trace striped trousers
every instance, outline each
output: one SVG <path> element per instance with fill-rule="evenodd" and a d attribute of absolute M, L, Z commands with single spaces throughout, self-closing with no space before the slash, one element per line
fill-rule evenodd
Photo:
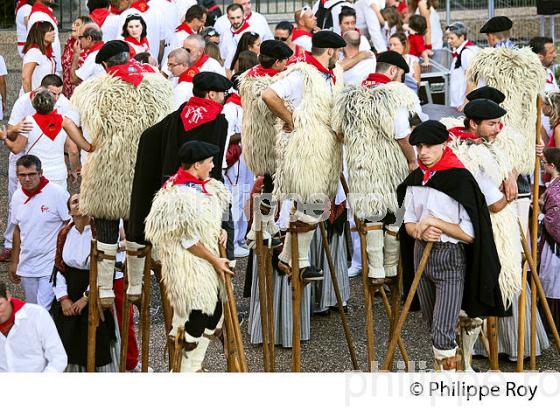
<path fill-rule="evenodd" d="M 449 350 L 456 347 L 455 337 L 455 330 L 457 325 L 462 302 L 465 281 L 466 267 L 465 249 L 463 244 L 454 244 L 447 242 L 436 242 L 433 247 L 429 257 L 417 291 L 422 312 L 430 327 L 433 346 L 441 350 Z M 425 244 L 416 240 L 414 250 L 415 270 L 419 264 Z"/>

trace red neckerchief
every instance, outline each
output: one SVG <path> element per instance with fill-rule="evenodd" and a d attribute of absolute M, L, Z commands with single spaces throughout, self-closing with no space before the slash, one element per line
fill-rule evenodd
<path fill-rule="evenodd" d="M 553 71 L 547 70 L 547 76 L 546 83 L 549 84 L 554 84 L 554 76 L 552 72 Z"/>
<path fill-rule="evenodd" d="M 400 1 L 397 7 L 397 11 L 402 15 L 404 15 L 405 11 L 409 8 L 408 7 L 406 0 Z"/>
<path fill-rule="evenodd" d="M 181 113 L 181 118 L 185 131 L 189 131 L 194 128 L 201 125 L 212 121 L 221 113 L 223 106 L 218 103 L 208 99 L 192 96 L 185 105 Z"/>
<path fill-rule="evenodd" d="M 63 117 L 55 110 L 48 114 L 42 114 L 36 113 L 32 116 L 35 121 L 44 135 L 48 137 L 50 140 L 54 141 L 57 136 L 60 132 L 63 126 Z"/>
<path fill-rule="evenodd" d="M 135 64 L 128 63 L 111 67 L 107 72 L 108 74 L 118 78 L 135 86 L 136 88 L 142 82 L 143 78 L 142 70 L 138 68 Z"/>
<path fill-rule="evenodd" d="M 272 68 L 268 69 L 259 64 L 259 65 L 253 67 L 247 72 L 246 76 L 249 77 L 272 77 L 278 74 L 280 72 Z"/>
<path fill-rule="evenodd" d="M 16 15 L 20 8 L 27 4 L 28 4 L 28 0 L 19 0 L 16 6 L 15 13 L 16 13 Z"/>
<path fill-rule="evenodd" d="M 146 12 L 150 7 L 148 4 L 147 0 L 139 0 L 131 4 L 130 8 L 136 9 L 142 13 Z"/>
<path fill-rule="evenodd" d="M 203 53 L 201 57 L 195 64 L 190 67 L 179 76 L 178 81 L 179 83 L 183 82 L 187 82 L 192 83 L 194 76 L 199 73 L 203 64 L 210 58 L 207 54 Z"/>
<path fill-rule="evenodd" d="M 248 21 L 252 16 L 252 11 L 251 11 L 248 16 L 245 17 L 245 20 Z"/>
<path fill-rule="evenodd" d="M 370 73 L 366 79 L 362 82 L 362 86 L 371 87 L 382 84 L 386 84 L 391 82 L 391 79 L 385 75 L 380 73 Z"/>
<path fill-rule="evenodd" d="M 147 39 L 147 37 L 144 37 L 139 40 L 131 36 L 127 36 L 124 40 L 124 41 L 135 45 L 138 46 L 148 47 L 149 49 L 149 43 Z"/>
<path fill-rule="evenodd" d="M 177 173 L 172 176 L 164 183 L 163 188 L 170 186 L 187 184 L 188 183 L 193 183 L 201 186 L 202 192 L 208 194 L 205 185 L 212 179 L 209 179 L 204 181 L 197 178 L 193 175 L 187 171 L 186 171 L 180 167 L 177 172 Z"/>
<path fill-rule="evenodd" d="M 81 55 L 84 59 L 91 54 L 96 51 L 98 51 L 103 47 L 104 43 L 103 41 L 98 41 L 92 46 L 86 49 L 83 49 Z"/>
<path fill-rule="evenodd" d="M 233 93 L 229 95 L 225 102 L 226 103 L 232 103 L 242 107 L 241 97 L 237 93 Z"/>
<path fill-rule="evenodd" d="M 306 51 L 304 63 L 305 62 L 313 66 L 319 71 L 322 73 L 327 75 L 327 76 L 332 78 L 334 85 L 336 82 L 336 78 L 332 70 L 330 70 L 326 68 L 314 57 L 313 57 L 311 53 L 307 52 Z"/>
<path fill-rule="evenodd" d="M 129 64 L 142 73 L 155 73 L 155 69 L 149 64 L 145 64 L 138 61 L 133 59 L 129 59 Z"/>
<path fill-rule="evenodd" d="M 439 161 L 429 168 L 424 165 L 419 159 L 418 164 L 423 173 L 423 180 L 422 184 L 425 185 L 434 173 L 438 171 L 442 171 L 454 168 L 465 168 L 462 162 L 460 161 L 449 147 L 445 147 L 443 154 Z"/>
<path fill-rule="evenodd" d="M 36 190 L 32 192 L 27 191 L 26 189 L 22 187 L 22 188 L 23 193 L 27 196 L 26 202 L 25 200 L 24 205 L 28 203 L 32 198 L 42 192 L 42 190 L 49 182 L 49 180 L 43 176 L 41 176 L 39 185 L 38 186 Z"/>
<path fill-rule="evenodd" d="M 111 14 L 118 15 L 122 14 L 123 10 L 121 10 L 113 6 L 110 6 L 110 10 L 109 8 Z"/>
<path fill-rule="evenodd" d="M 186 22 L 184 21 L 177 27 L 175 31 L 177 32 L 184 31 L 190 35 L 192 34 L 196 34 Z"/>
<path fill-rule="evenodd" d="M 304 36 L 312 37 L 312 34 L 308 31 L 303 29 L 295 28 L 294 28 L 292 32 L 292 41 L 294 41 L 298 38 Z"/>
<path fill-rule="evenodd" d="M 90 17 L 100 28 L 103 25 L 106 19 L 109 15 L 110 14 L 110 10 L 106 8 L 99 8 L 101 9 L 97 9 L 90 13 Z"/>
<path fill-rule="evenodd" d="M 461 51 L 465 49 L 470 46 L 474 46 L 475 45 L 472 41 L 468 40 L 465 45 L 461 48 Z M 460 54 L 460 52 L 458 51 L 456 52 L 452 52 L 452 58 L 455 58 L 459 56 Z"/>
<path fill-rule="evenodd" d="M 6 338 L 15 321 L 15 315 L 18 311 L 22 309 L 25 304 L 25 302 L 21 300 L 11 297 L 9 301 L 12 305 L 12 312 L 9 318 L 5 322 L 0 324 L 0 331 Z"/>
<path fill-rule="evenodd" d="M 461 140 L 477 140 L 481 138 L 471 133 L 467 132 L 465 127 L 455 127 L 448 130 L 450 135 L 448 139 L 449 142 L 453 137 L 458 138 Z"/>
<path fill-rule="evenodd" d="M 46 47 L 45 52 L 44 54 L 47 58 L 52 59 L 54 54 L 53 55 L 53 50 L 52 45 L 48 45 L 50 46 Z M 41 50 L 39 46 L 39 45 L 33 43 L 33 44 L 30 45 L 25 52 L 29 51 L 31 49 L 36 48 L 39 50 Z"/>
<path fill-rule="evenodd" d="M 35 12 L 42 12 L 48 15 L 57 26 L 58 24 L 57 20 L 53 13 L 53 10 L 49 7 L 45 5 L 38 2 L 35 2 L 32 7 L 31 12 L 29 16 L 30 16 Z M 54 27 L 55 31 L 58 27 Z"/>
<path fill-rule="evenodd" d="M 233 27 L 230 27 L 231 33 L 234 35 L 236 35 L 242 32 L 248 28 L 249 28 L 249 24 L 246 19 L 244 21 L 240 28 L 236 30 L 233 30 Z"/>

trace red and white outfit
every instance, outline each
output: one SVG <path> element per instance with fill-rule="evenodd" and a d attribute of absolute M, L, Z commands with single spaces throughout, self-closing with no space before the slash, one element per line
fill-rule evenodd
<path fill-rule="evenodd" d="M 33 46 L 25 52 L 23 59 L 23 66 L 29 63 L 34 63 L 36 64 L 32 74 L 31 83 L 31 89 L 34 90 L 39 87 L 44 77 L 49 74 L 55 74 L 57 71 L 56 67 L 57 67 L 53 50 L 50 46 L 46 51 L 46 55 L 42 53 L 38 46 Z M 23 87 L 22 90 L 19 95 L 23 94 Z"/>
<path fill-rule="evenodd" d="M 454 107 L 458 107 L 463 104 L 466 96 L 466 88 L 467 84 L 466 77 L 466 72 L 469 65 L 480 49 L 469 40 L 467 40 L 460 45 L 452 54 L 453 57 L 450 68 L 450 104 Z"/>
<path fill-rule="evenodd" d="M 298 46 L 302 47 L 306 52 L 311 52 L 312 42 L 312 35 L 309 31 L 302 29 L 294 28 L 292 35 L 292 42 Z"/>
<path fill-rule="evenodd" d="M 261 14 L 253 11 L 250 15 L 245 17 L 245 21 L 250 25 L 252 30 L 259 34 L 262 42 L 269 39 L 275 39 L 270 29 L 268 22 L 265 17 Z M 214 25 L 214 29 L 220 34 L 220 45 L 223 36 L 227 34 L 228 31 L 230 31 L 231 25 L 227 17 L 227 14 L 224 14 L 217 19 Z M 225 58 L 224 54 L 221 56 Z"/>
<path fill-rule="evenodd" d="M 16 23 L 17 43 L 17 47 L 20 57 L 23 57 L 23 48 L 25 44 L 27 36 L 27 28 L 25 22 L 25 18 L 29 16 L 31 12 L 32 6 L 27 3 L 27 0 L 20 0 L 16 6 L 16 15 L 15 19 Z"/>
<path fill-rule="evenodd" d="M 245 20 L 241 26 L 241 27 L 235 30 L 232 26 L 222 34 L 220 36 L 220 41 L 219 45 L 220 49 L 220 53 L 222 57 L 225 61 L 225 66 L 229 68 L 227 64 L 227 60 L 231 61 L 234 55 L 241 37 L 245 32 L 250 32 L 254 31 L 248 22 Z"/>
<path fill-rule="evenodd" d="M 150 45 L 147 37 L 141 38 L 143 39 L 138 40 L 130 36 L 124 38 L 124 41 L 128 44 L 129 48 L 130 58 L 133 58 L 137 54 L 144 53 L 146 52 L 151 54 Z"/>
<path fill-rule="evenodd" d="M 55 31 L 55 40 L 52 46 L 54 57 L 56 62 L 56 66 L 55 68 L 57 73 L 60 73 L 62 69 L 61 60 L 61 47 L 59 37 L 58 27 L 58 23 L 56 18 L 53 13 L 52 9 L 40 3 L 36 2 L 32 7 L 29 17 L 27 25 L 27 30 L 26 37 L 29 32 L 30 28 L 37 22 L 41 22 L 45 21 L 51 23 Z"/>
<path fill-rule="evenodd" d="M 104 43 L 103 41 L 99 41 L 89 48 L 84 50 L 86 56 L 84 61 L 75 72 L 75 75 L 83 81 L 95 76 L 105 73 L 105 71 L 102 65 L 95 62 L 96 57 L 100 49 L 103 47 Z"/>
<path fill-rule="evenodd" d="M 196 34 L 185 21 L 176 27 L 174 31 L 167 36 L 165 42 L 165 48 L 162 60 L 161 66 L 163 71 L 170 77 L 170 73 L 167 68 L 167 64 L 169 53 L 173 50 L 178 48 L 182 48 L 184 40 L 189 36 L 193 34 Z"/>
<path fill-rule="evenodd" d="M 21 242 L 19 260 L 17 267 L 17 275 L 21 278 L 21 282 L 24 292 L 26 302 L 39 304 L 48 310 L 54 297 L 52 286 L 49 281 L 54 263 L 58 232 L 70 217 L 68 213 L 67 202 L 69 195 L 64 189 L 42 177 L 40 185 L 35 192 L 29 193 L 21 187 L 14 193 L 11 204 L 12 214 L 12 223 L 19 226 Z"/>
<path fill-rule="evenodd" d="M 122 10 L 111 6 L 109 10 L 109 15 L 105 19 L 102 30 L 102 41 L 106 42 L 120 38 L 122 31 L 122 23 L 120 26 Z"/>
<path fill-rule="evenodd" d="M 120 16 L 120 25 L 121 31 L 127 17 L 134 14 L 139 15 L 144 19 L 147 27 L 147 38 L 149 46 L 149 53 L 156 59 L 158 59 L 160 48 L 160 42 L 166 38 L 166 27 L 163 14 L 159 10 L 157 7 L 152 7 L 149 1 L 143 0 L 138 0 L 131 5 L 130 8 L 122 12 Z M 136 50 L 137 54 L 142 51 Z"/>

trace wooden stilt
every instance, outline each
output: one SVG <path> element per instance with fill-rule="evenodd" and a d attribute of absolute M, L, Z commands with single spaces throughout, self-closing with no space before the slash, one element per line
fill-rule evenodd
<path fill-rule="evenodd" d="M 298 239 L 298 234 L 295 222 L 290 222 L 291 244 L 291 276 L 292 298 L 292 372 L 299 372 L 301 368 L 301 348 L 300 344 L 301 334 L 301 284 L 299 264 Z"/>
<path fill-rule="evenodd" d="M 498 349 L 498 324 L 497 317 L 487 317 L 487 335 L 489 346 L 489 357 L 490 369 L 495 371 L 499 370 Z"/>
<path fill-rule="evenodd" d="M 140 308 L 140 323 L 142 339 L 141 358 L 141 372 L 148 372 L 149 354 L 150 328 L 150 313 L 151 291 L 151 245 L 147 245 L 142 251 L 145 259 L 143 277 L 142 294 Z"/>
<path fill-rule="evenodd" d="M 257 262 L 258 288 L 259 292 L 260 314 L 262 335 L 263 361 L 265 373 L 270 371 L 270 365 L 271 361 L 269 347 L 270 349 L 269 337 L 268 308 L 267 298 L 266 263 L 266 257 L 263 244 L 262 222 L 258 221 L 253 222 L 261 225 L 256 231 L 256 250 Z"/>
<path fill-rule="evenodd" d="M 394 317 L 390 304 L 383 287 L 381 287 L 380 292 L 387 317 L 390 322 L 394 321 L 391 319 Z M 399 334 L 398 341 L 398 346 L 407 370 L 409 372 L 409 358 L 406 349 L 402 340 L 401 336 Z"/>
<path fill-rule="evenodd" d="M 356 354 L 351 334 L 344 311 L 342 299 L 338 282 L 336 275 L 335 267 L 332 254 L 328 242 L 327 233 L 323 222 L 320 222 L 319 225 L 322 238 L 323 248 L 326 254 L 331 278 L 337 301 L 338 310 L 341 320 L 352 363 L 353 369 L 358 371 L 358 366 Z"/>
<path fill-rule="evenodd" d="M 128 287 L 128 270 L 127 265 L 125 262 L 123 271 L 124 275 L 124 293 L 123 298 L 122 317 L 121 330 L 120 328 L 121 340 L 120 362 L 119 371 L 122 372 L 126 372 L 126 362 L 128 347 L 128 342 L 130 319 L 130 302 L 126 294 L 126 290 Z"/>
<path fill-rule="evenodd" d="M 161 267 L 161 263 L 152 261 L 152 268 L 154 272 L 159 287 L 163 313 L 164 319 L 164 324 L 165 334 L 168 336 L 172 328 L 172 324 L 173 310 L 168 299 L 166 287 L 163 281 L 162 276 Z M 174 344 L 171 338 L 167 338 L 168 352 L 168 368 L 171 372 L 173 364 L 173 352 Z"/>
<path fill-rule="evenodd" d="M 522 286 L 521 293 L 518 299 L 518 323 L 517 346 L 517 362 L 516 371 L 522 372 L 524 367 L 525 334 L 526 310 L 526 298 L 527 276 L 527 262 L 523 262 L 522 279 Z M 523 237 L 523 230 L 521 230 L 521 234 Z"/>
<path fill-rule="evenodd" d="M 273 299 L 274 279 L 272 268 L 272 248 L 266 246 L 265 251 L 265 263 L 267 299 L 267 307 L 268 329 L 269 354 L 270 358 L 269 365 L 269 371 L 274 372 L 275 370 L 275 339 L 274 316 L 274 303 Z"/>
<path fill-rule="evenodd" d="M 224 303 L 224 325 L 225 329 L 224 334 L 224 349 L 226 357 L 227 367 L 228 372 L 240 372 L 240 366 L 239 359 L 234 336 L 234 332 L 232 324 L 233 320 L 229 302 Z"/>
<path fill-rule="evenodd" d="M 87 372 L 95 372 L 96 341 L 96 333 L 99 322 L 99 313 L 98 308 L 97 265 L 98 253 L 96 240 L 92 239 L 91 244 L 89 282 L 90 291 L 88 301 L 88 334 L 87 357 Z"/>
<path fill-rule="evenodd" d="M 433 242 L 428 242 L 424 249 L 419 265 L 415 273 L 415 276 L 406 300 L 391 337 L 382 369 L 387 371 L 391 367 L 399 336 L 406 319 L 422 275 L 424 271 L 433 246 Z"/>
<path fill-rule="evenodd" d="M 183 355 L 182 354 L 182 343 L 184 339 L 184 327 L 178 327 L 176 336 L 174 340 L 174 354 L 172 362 L 173 364 L 171 370 L 175 373 L 179 373 L 181 369 L 181 364 Z"/>
<path fill-rule="evenodd" d="M 360 228 L 362 223 L 356 219 L 356 227 L 358 231 L 360 242 L 362 266 L 362 281 L 364 296 L 364 303 L 366 327 L 367 351 L 368 363 L 367 367 L 369 372 L 371 372 L 373 363 L 375 360 L 374 344 L 373 307 L 373 301 L 369 289 L 368 266 L 366 236 Z"/>

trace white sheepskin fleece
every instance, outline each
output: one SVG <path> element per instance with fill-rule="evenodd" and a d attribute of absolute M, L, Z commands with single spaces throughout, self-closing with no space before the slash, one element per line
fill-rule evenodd
<path fill-rule="evenodd" d="M 349 202 L 354 213 L 361 219 L 387 214 L 387 210 L 394 214 L 398 208 L 395 188 L 405 179 L 409 172 L 406 158 L 395 138 L 395 122 L 398 109 L 404 106 L 410 114 L 414 114 L 420 106 L 418 98 L 410 89 L 403 84 L 393 82 L 371 88 L 359 86 L 347 86 L 336 100 L 333 116 L 336 120 L 335 131 L 343 133 L 347 151 L 348 181 L 350 191 Z"/>
<path fill-rule="evenodd" d="M 337 65 L 334 70 L 336 78 L 336 84 L 331 88 L 326 85 L 325 78 L 317 69 L 304 62 L 292 65 L 285 73 L 286 76 L 293 72 L 298 72 L 302 74 L 304 79 L 303 92 L 303 99 L 299 106 L 293 111 L 294 131 L 286 134 L 282 129 L 281 121 L 277 120 L 276 127 L 277 132 L 276 151 L 277 170 L 274 176 L 274 197 L 279 200 L 287 199 L 294 195 L 301 199 L 304 203 L 315 202 L 318 194 L 333 198 L 336 193 L 342 167 L 342 144 L 338 142 L 332 128 L 333 106 L 335 101 L 343 87 L 343 77 L 341 68 Z"/>
<path fill-rule="evenodd" d="M 223 283 L 210 263 L 194 255 L 181 245 L 181 241 L 198 238 L 207 249 L 215 255 L 219 255 L 218 239 L 221 231 L 221 218 L 231 199 L 229 191 L 221 182 L 212 180 L 205 185 L 210 195 L 201 194 L 194 189 L 177 186 L 162 188 L 154 198 L 151 210 L 146 219 L 146 237 L 156 248 L 162 264 L 162 279 L 166 286 L 170 302 L 176 316 L 186 318 L 193 309 L 199 309 L 205 314 L 213 314 L 218 294 L 223 302 L 227 299 Z"/>
<path fill-rule="evenodd" d="M 515 156 L 514 165 L 520 173 L 525 174 L 532 172 L 535 161 L 535 149 L 537 110 L 536 103 L 538 95 L 543 92 L 545 80 L 542 65 L 536 54 L 528 47 L 520 49 L 512 49 L 504 47 L 483 49 L 474 57 L 467 70 L 467 80 L 473 84 L 493 86 L 505 94 L 506 98 L 501 105 L 508 111 L 504 118 L 504 123 L 519 131 L 524 136 L 521 148 L 511 150 L 510 154 Z"/>
<path fill-rule="evenodd" d="M 130 207 L 130 198 L 138 145 L 142 132 L 159 121 L 172 110 L 172 88 L 168 81 L 159 74 L 145 74 L 142 83 L 137 87 L 109 75 L 103 75 L 84 82 L 76 88 L 71 99 L 72 105 L 78 109 L 82 126 L 89 131 L 95 151 L 89 154 L 82 171 L 82 180 L 80 190 L 80 207 L 81 211 L 92 216 L 111 220 L 128 219 Z"/>

